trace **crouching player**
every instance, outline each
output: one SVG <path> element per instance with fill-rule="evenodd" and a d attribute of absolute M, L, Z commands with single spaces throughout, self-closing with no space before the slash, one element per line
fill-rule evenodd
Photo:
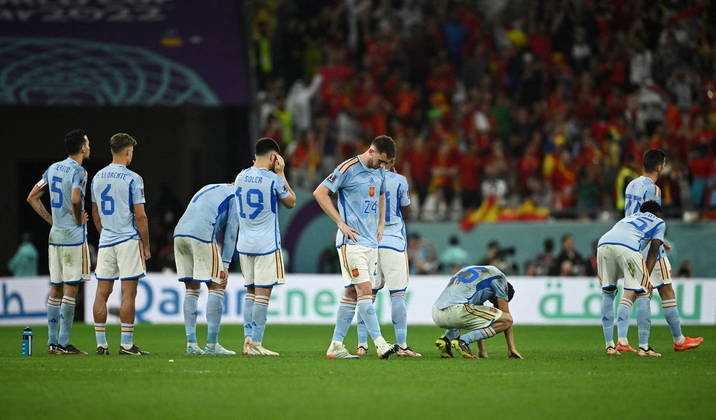
<path fill-rule="evenodd" d="M 436 339 L 436 345 L 442 358 L 452 358 L 458 355 L 471 359 L 478 357 L 473 354 L 470 348 L 471 342 L 477 342 L 480 358 L 488 357 L 482 341 L 504 331 L 508 352 L 508 357 L 522 359 L 522 357 L 515 347 L 512 327 L 513 321 L 509 311 L 509 302 L 514 295 L 514 289 L 500 270 L 493 266 L 467 266 L 451 277 L 447 285 L 433 306 L 432 313 L 433 320 L 438 327 L 447 329 L 444 335 Z M 495 307 L 483 306 L 485 301 L 490 301 Z"/>
<path fill-rule="evenodd" d="M 223 348 L 218 342 L 220 323 L 223 311 L 224 295 L 229 269 L 235 249 L 239 216 L 236 203 L 235 188 L 232 184 L 210 184 L 200 189 L 192 198 L 174 231 L 174 251 L 179 281 L 184 282 L 186 289 L 183 309 L 187 342 L 186 347 L 186 354 L 235 355 L 234 351 Z M 207 344 L 203 351 L 197 344 L 196 327 L 198 311 L 197 307 L 201 283 L 207 283 L 208 295 L 206 313 L 208 328 Z M 219 247 L 218 238 L 223 231 L 223 246 Z"/>

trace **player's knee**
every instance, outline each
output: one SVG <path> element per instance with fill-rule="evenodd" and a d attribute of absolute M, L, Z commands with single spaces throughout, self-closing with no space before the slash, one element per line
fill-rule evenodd
<path fill-rule="evenodd" d="M 513 319 L 510 313 L 503 312 L 503 313 L 499 320 L 503 322 L 506 326 L 506 328 L 509 328 L 513 323 Z"/>
<path fill-rule="evenodd" d="M 666 300 L 675 298 L 675 293 L 671 284 L 666 284 L 664 285 L 658 289 L 659 294 L 662 300 Z"/>

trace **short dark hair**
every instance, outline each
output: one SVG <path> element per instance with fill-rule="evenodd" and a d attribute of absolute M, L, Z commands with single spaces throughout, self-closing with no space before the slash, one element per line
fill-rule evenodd
<path fill-rule="evenodd" d="M 273 152 L 280 153 L 280 148 L 278 144 L 273 138 L 263 137 L 258 140 L 255 147 L 255 156 L 264 156 L 269 153 L 273 151 Z"/>
<path fill-rule="evenodd" d="M 67 153 L 70 155 L 74 155 L 80 152 L 81 148 L 84 144 L 86 140 L 86 134 L 85 130 L 81 129 L 74 129 L 65 134 L 64 141 Z"/>
<path fill-rule="evenodd" d="M 512 299 L 513 299 L 515 292 L 514 288 L 511 283 L 507 282 L 507 299 L 509 303 Z M 498 307 L 497 298 L 493 295 L 488 298 L 488 301 L 490 301 L 494 307 Z"/>
<path fill-rule="evenodd" d="M 640 207 L 639 211 L 643 213 L 651 213 L 657 216 L 658 216 L 663 212 L 662 207 L 655 201 L 651 200 L 643 203 Z"/>
<path fill-rule="evenodd" d="M 127 148 L 137 145 L 137 141 L 130 135 L 126 133 L 117 133 L 110 137 L 110 148 L 113 154 L 116 154 L 121 152 Z"/>
<path fill-rule="evenodd" d="M 455 246 L 459 244 L 459 239 L 457 235 L 454 235 L 450 237 L 449 242 L 450 245 Z"/>
<path fill-rule="evenodd" d="M 645 172 L 651 172 L 655 171 L 657 166 L 663 165 L 667 156 L 663 150 L 659 149 L 650 149 L 644 153 L 643 160 L 643 164 Z"/>
<path fill-rule="evenodd" d="M 380 153 L 385 153 L 389 159 L 395 158 L 396 153 L 396 145 L 394 140 L 390 137 L 386 135 L 380 135 L 373 140 L 371 144 Z"/>

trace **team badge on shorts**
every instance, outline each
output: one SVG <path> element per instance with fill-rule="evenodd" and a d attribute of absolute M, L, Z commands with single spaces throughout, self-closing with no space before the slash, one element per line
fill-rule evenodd
<path fill-rule="evenodd" d="M 496 308 L 492 307 L 488 307 L 488 310 L 493 313 L 497 313 L 498 312 Z"/>
<path fill-rule="evenodd" d="M 359 274 L 359 270 L 357 268 L 353 268 L 351 271 L 351 275 L 355 278 L 358 278 L 360 273 Z"/>
<path fill-rule="evenodd" d="M 372 197 L 375 195 L 375 186 L 369 186 L 369 196 Z"/>

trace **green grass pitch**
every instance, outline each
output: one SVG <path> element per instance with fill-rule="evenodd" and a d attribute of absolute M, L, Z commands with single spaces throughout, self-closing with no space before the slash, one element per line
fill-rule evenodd
<path fill-rule="evenodd" d="M 515 327 L 516 344 L 526 360 L 508 360 L 502 335 L 488 341 L 489 360 L 439 359 L 432 344 L 440 331 L 430 327 L 411 327 L 408 334 L 412 347 L 425 356 L 421 359 L 376 360 L 373 348 L 369 357 L 361 360 L 328 360 L 323 357 L 333 328 L 329 326 L 268 325 L 264 345 L 281 353 L 279 358 L 183 356 L 183 325 L 137 325 L 134 342 L 154 354 L 146 357 L 118 356 L 119 326 L 107 327 L 112 356 L 95 356 L 93 327 L 75 324 L 72 343 L 91 354 L 87 356 L 52 356 L 45 354 L 46 327 L 35 327 L 35 355 L 29 358 L 20 357 L 21 327 L 0 327 L 0 419 L 68 418 L 152 419 L 273 418 L 277 419 L 346 418 L 581 418 L 716 418 L 716 353 L 714 345 L 716 327 L 685 327 L 689 335 L 706 337 L 702 348 L 677 353 L 673 352 L 667 327 L 653 327 L 651 344 L 664 355 L 659 359 L 641 359 L 632 353 L 611 359 L 602 354 L 601 327 Z M 222 326 L 221 341 L 224 346 L 241 352 L 242 326 Z M 345 343 L 355 346 L 354 327 Z M 206 325 L 199 327 L 200 343 L 206 332 Z"/>

